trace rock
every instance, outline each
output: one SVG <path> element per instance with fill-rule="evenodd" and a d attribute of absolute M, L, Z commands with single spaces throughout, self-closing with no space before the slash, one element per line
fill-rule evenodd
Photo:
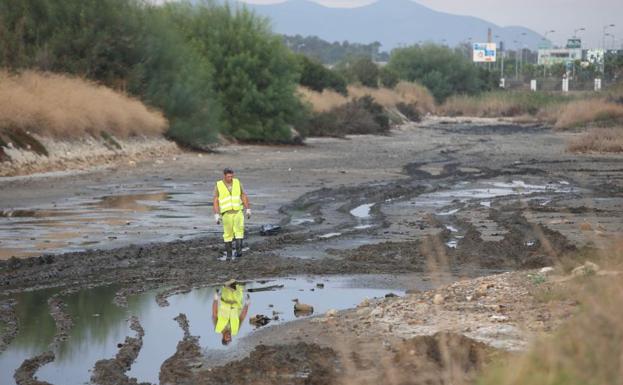
<path fill-rule="evenodd" d="M 368 300 L 367 298 L 365 299 L 357 305 L 357 307 L 364 308 L 364 307 L 368 307 L 370 304 L 369 298 Z"/>
<path fill-rule="evenodd" d="M 391 293 L 391 292 L 387 294 L 386 293 L 385 298 L 392 298 L 397 297 L 399 296 L 394 293 Z"/>
<path fill-rule="evenodd" d="M 474 293 L 475 298 L 483 297 L 487 295 L 488 291 L 488 289 L 494 287 L 494 284 L 488 283 L 481 283 L 477 288 Z"/>
<path fill-rule="evenodd" d="M 587 261 L 582 265 L 577 267 L 572 270 L 572 275 L 575 276 L 583 276 L 597 273 L 599 270 L 599 266 L 593 262 Z"/>
<path fill-rule="evenodd" d="M 592 227 L 590 223 L 584 222 L 580 224 L 580 229 L 583 231 L 588 231 L 592 230 Z"/>
<path fill-rule="evenodd" d="M 316 286 L 318 288 L 323 288 L 325 287 L 324 283 L 317 283 Z"/>
<path fill-rule="evenodd" d="M 261 314 L 257 314 L 249 319 L 249 323 L 257 327 L 265 326 L 267 324 L 272 320 L 270 318 L 266 316 Z"/>
<path fill-rule="evenodd" d="M 377 307 L 370 312 L 370 316 L 373 317 L 383 317 L 384 313 L 384 309 L 381 307 Z"/>
<path fill-rule="evenodd" d="M 409 289 L 404 293 L 409 294 L 417 294 L 421 293 L 421 291 L 417 289 Z"/>
<path fill-rule="evenodd" d="M 548 275 L 554 272 L 554 269 L 555 268 L 547 266 L 549 267 L 543 267 L 543 268 L 539 270 L 539 273 L 543 275 Z"/>
<path fill-rule="evenodd" d="M 333 317 L 337 316 L 337 310 L 335 309 L 331 309 L 327 311 L 326 314 L 327 317 Z"/>
<path fill-rule="evenodd" d="M 507 322 L 509 319 L 509 317 L 502 315 L 492 315 L 488 318 L 491 320 L 495 322 Z"/>
<path fill-rule="evenodd" d="M 445 300 L 443 296 L 440 294 L 435 294 L 434 298 L 433 299 L 433 304 L 438 305 L 439 305 L 443 304 Z"/>

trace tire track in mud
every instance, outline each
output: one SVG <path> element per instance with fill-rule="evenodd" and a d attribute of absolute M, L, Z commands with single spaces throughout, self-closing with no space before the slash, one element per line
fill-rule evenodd
<path fill-rule="evenodd" d="M 143 344 L 144 331 L 137 317 L 133 316 L 129 318 L 130 325 L 130 329 L 136 332 L 136 337 L 126 337 L 124 343 L 120 344 L 118 352 L 114 358 L 99 360 L 95 364 L 91 378 L 91 382 L 98 385 L 135 385 L 139 384 L 135 378 L 130 378 L 125 374 L 131 367 L 138 356 Z M 140 383 L 142 385 L 150 385 L 147 383 Z"/>

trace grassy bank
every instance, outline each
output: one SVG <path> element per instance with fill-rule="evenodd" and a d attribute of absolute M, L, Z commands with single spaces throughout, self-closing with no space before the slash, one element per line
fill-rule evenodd
<path fill-rule="evenodd" d="M 12 75 L 6 72 L 0 72 L 0 128 L 3 132 L 19 130 L 37 135 L 62 139 L 74 139 L 89 136 L 99 137 L 103 135 L 110 135 L 120 138 L 135 136 L 161 136 L 167 128 L 167 122 L 160 112 L 148 108 L 138 100 L 110 89 L 79 78 L 55 74 L 27 71 L 23 73 Z"/>
<path fill-rule="evenodd" d="M 83 140 L 89 137 L 104 141 L 111 146 L 121 148 L 115 139 L 135 137 L 161 137 L 169 125 L 160 112 L 148 108 L 138 100 L 123 94 L 80 78 L 48 73 L 27 71 L 17 75 L 2 71 L 0 75 L 0 161 L 11 160 L 7 152 L 8 148 L 28 150 L 40 155 L 49 155 L 50 151 L 42 142 L 40 138 L 52 138 L 58 140 Z"/>
<path fill-rule="evenodd" d="M 408 121 L 418 121 L 423 114 L 434 111 L 435 106 L 434 99 L 429 91 L 424 87 L 416 83 L 406 82 L 400 82 L 393 88 L 372 88 L 359 85 L 348 85 L 348 96 L 326 89 L 321 92 L 317 92 L 303 87 L 299 87 L 299 94 L 302 100 L 310 106 L 311 116 L 299 127 L 306 136 L 329 136 L 340 137 L 351 134 L 382 134 L 388 132 L 392 124 L 399 124 Z"/>

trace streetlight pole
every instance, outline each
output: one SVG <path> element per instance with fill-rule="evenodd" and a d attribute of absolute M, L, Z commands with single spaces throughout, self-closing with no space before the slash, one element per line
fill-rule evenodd
<path fill-rule="evenodd" d="M 523 65 L 524 47 L 523 41 L 523 37 L 527 35 L 527 33 L 526 32 L 522 32 L 520 35 L 519 39 L 520 51 L 519 66 L 520 68 L 518 69 L 522 70 Z M 522 74 L 523 76 L 523 71 Z"/>
<path fill-rule="evenodd" d="M 514 40 L 513 43 L 515 43 L 516 50 L 515 53 L 515 79 L 518 80 L 518 46 L 519 42 L 518 40 Z"/>
<path fill-rule="evenodd" d="M 605 41 L 606 31 L 608 28 L 615 27 L 615 24 L 608 24 L 603 26 L 602 39 L 602 47 L 605 51 Z"/>

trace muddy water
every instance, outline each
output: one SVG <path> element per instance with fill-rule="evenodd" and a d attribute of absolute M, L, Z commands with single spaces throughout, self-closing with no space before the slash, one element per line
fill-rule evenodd
<path fill-rule="evenodd" d="M 211 191 L 206 191 L 204 183 L 174 184 L 170 183 L 147 189 L 141 186 L 126 187 L 114 186 L 101 186 L 95 191 L 85 192 L 89 197 L 77 196 L 37 207 L 20 208 L 0 207 L 0 258 L 40 255 L 44 253 L 58 253 L 102 247 L 117 247 L 130 243 L 146 243 L 152 241 L 171 241 L 177 239 L 184 239 L 219 231 L 211 220 Z"/>
<path fill-rule="evenodd" d="M 13 371 L 26 359 L 52 348 L 56 355 L 56 360 L 42 367 L 37 373 L 38 378 L 54 384 L 81 384 L 89 381 L 90 371 L 97 360 L 113 357 L 117 351 L 117 344 L 134 334 L 129 328 L 127 320 L 132 315 L 137 315 L 145 331 L 142 349 L 129 374 L 141 381 L 157 383 L 160 364 L 174 353 L 178 341 L 182 339 L 183 333 L 173 318 L 180 313 L 185 313 L 189 319 L 191 335 L 200 336 L 200 344 L 205 350 L 236 349 L 238 339 L 253 332 L 254 327 L 246 321 L 242 324 L 239 334 L 228 347 L 221 346 L 220 335 L 214 333 L 211 317 L 211 306 L 215 287 L 196 289 L 186 294 L 175 295 L 168 299 L 170 306 L 161 308 L 155 301 L 156 291 L 143 293 L 128 298 L 128 308 L 122 308 L 112 304 L 117 287 L 109 286 L 86 290 L 62 297 L 74 325 L 67 340 L 59 343 L 55 348 L 52 344 L 55 332 L 54 322 L 49 314 L 47 299 L 56 292 L 48 290 L 23 293 L 16 297 L 18 301 L 17 310 L 20 326 L 19 334 L 4 353 L 0 354 L 0 384 L 13 384 Z M 335 278 L 317 277 L 301 277 L 248 283 L 246 288 L 255 288 L 270 285 L 285 285 L 281 290 L 250 292 L 251 300 L 249 315 L 262 314 L 272 318 L 276 315 L 279 319 L 271 321 L 270 325 L 277 325 L 296 319 L 292 300 L 296 298 L 302 302 L 314 306 L 314 314 L 321 314 L 330 309 L 344 309 L 353 307 L 365 298 L 381 297 L 390 292 L 401 295 L 406 284 L 424 289 L 431 283 L 423 276 L 405 276 L 401 281 L 395 277 L 373 276 L 348 276 Z"/>

